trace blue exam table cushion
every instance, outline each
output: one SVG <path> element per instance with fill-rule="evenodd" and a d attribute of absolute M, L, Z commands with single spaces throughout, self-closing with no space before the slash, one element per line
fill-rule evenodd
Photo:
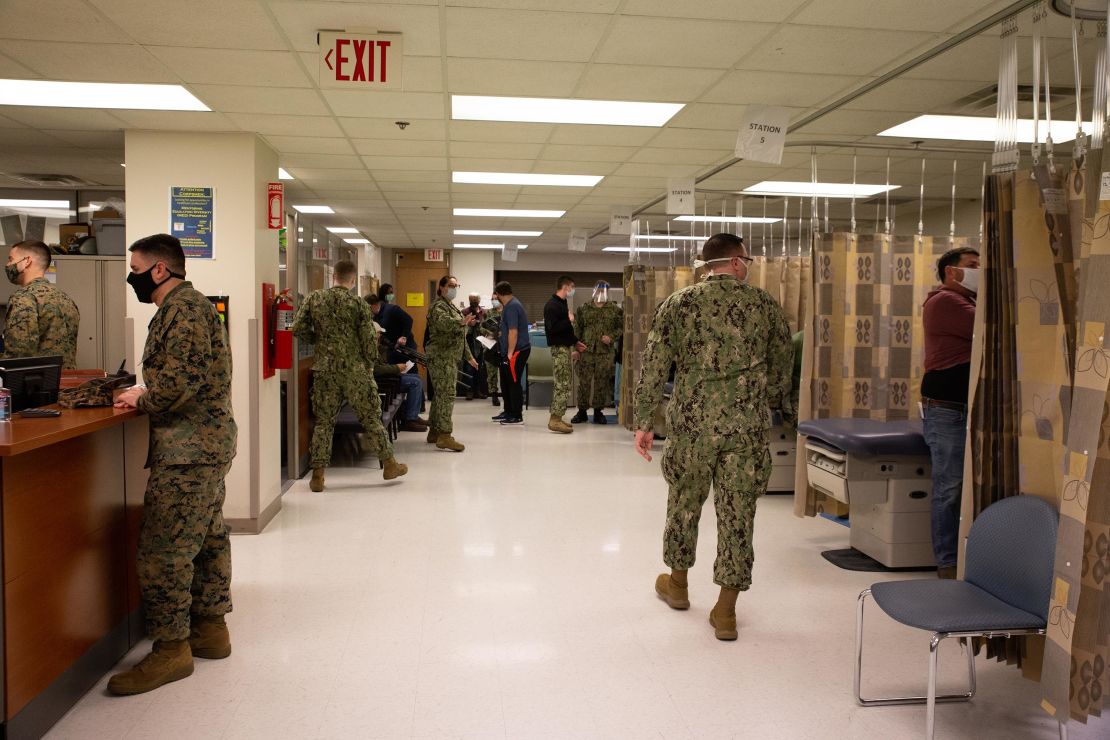
<path fill-rule="evenodd" d="M 799 433 L 809 438 L 846 453 L 866 457 L 891 456 L 929 456 L 929 450 L 924 439 L 920 421 L 879 421 L 868 419 L 838 418 L 812 420 L 801 423 L 798 428 Z"/>

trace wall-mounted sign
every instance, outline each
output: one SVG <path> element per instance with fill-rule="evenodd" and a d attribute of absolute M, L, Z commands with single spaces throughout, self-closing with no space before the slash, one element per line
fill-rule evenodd
<path fill-rule="evenodd" d="M 587 229 L 575 228 L 571 232 L 568 242 L 568 247 L 570 251 L 581 252 L 585 252 L 587 247 L 588 237 L 589 233 Z"/>
<path fill-rule="evenodd" d="M 214 259 L 214 223 L 214 189 L 203 187 L 175 187 L 170 187 L 170 234 L 179 239 L 186 257 L 197 259 Z"/>
<path fill-rule="evenodd" d="M 319 83 L 322 88 L 334 88 L 372 90 L 401 90 L 402 78 L 403 43 L 401 34 L 380 34 L 366 35 L 322 30 L 319 35 Z"/>
<path fill-rule="evenodd" d="M 314 260 L 327 262 L 329 258 L 329 251 L 327 247 L 313 247 L 312 254 Z"/>
<path fill-rule="evenodd" d="M 268 228 L 272 230 L 281 230 L 284 226 L 284 184 L 280 182 L 270 182 L 268 185 Z"/>
<path fill-rule="evenodd" d="M 739 129 L 735 150 L 735 156 L 742 159 L 775 164 L 781 164 L 790 113 L 787 108 L 775 106 L 749 105 L 745 110 Z"/>
<path fill-rule="evenodd" d="M 503 248 L 502 255 L 502 260 L 509 262 L 516 262 L 518 254 L 518 247 L 515 245 L 506 244 Z"/>
<path fill-rule="evenodd" d="M 424 262 L 441 262 L 445 261 L 444 249 L 424 249 Z"/>
<path fill-rule="evenodd" d="M 633 208 L 624 206 L 612 206 L 611 211 L 609 233 L 613 235 L 630 235 Z"/>
<path fill-rule="evenodd" d="M 667 182 L 667 191 L 666 214 L 671 215 L 695 215 L 695 182 L 693 178 L 669 178 Z"/>
<path fill-rule="evenodd" d="M 410 292 L 406 294 L 406 305 L 409 307 L 423 307 L 425 304 L 425 297 L 423 293 Z"/>

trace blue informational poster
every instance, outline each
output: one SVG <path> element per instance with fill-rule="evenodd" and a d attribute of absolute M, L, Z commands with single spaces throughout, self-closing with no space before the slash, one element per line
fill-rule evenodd
<path fill-rule="evenodd" d="M 214 259 L 213 233 L 214 189 L 202 187 L 171 187 L 170 200 L 170 233 L 180 241 L 186 257 L 198 259 Z"/>

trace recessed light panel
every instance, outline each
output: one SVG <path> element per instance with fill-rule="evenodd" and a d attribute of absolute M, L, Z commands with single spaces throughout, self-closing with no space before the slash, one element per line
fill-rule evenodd
<path fill-rule="evenodd" d="M 457 236 L 493 236 L 497 237 L 501 236 L 508 237 L 534 237 L 542 235 L 543 231 L 525 231 L 503 230 L 482 230 L 456 229 L 452 232 Z"/>
<path fill-rule="evenodd" d="M 322 205 L 293 205 L 292 207 L 299 212 L 310 214 L 333 214 L 334 210 L 330 206 Z"/>
<path fill-rule="evenodd" d="M 997 123 L 995 117 L 940 115 L 923 115 L 881 132 L 877 135 L 928 140 L 954 140 L 994 142 L 997 135 Z M 1061 143 L 1075 140 L 1076 126 L 1074 119 L 1068 120 L 1053 120 L 1051 130 L 1053 142 Z M 1034 123 L 1032 119 L 1018 119 L 1017 124 L 1017 140 L 1022 143 L 1034 143 Z M 1039 133 L 1042 143 L 1046 138 L 1049 128 L 1043 119 L 1040 123 Z M 1093 129 L 1093 123 L 1085 122 L 1084 131 L 1090 133 Z"/>
<path fill-rule="evenodd" d="M 513 218 L 560 218 L 565 214 L 565 210 L 506 209 L 460 208 L 453 208 L 453 216 L 467 216 Z"/>
<path fill-rule="evenodd" d="M 452 118 L 456 120 L 471 120 L 606 125 L 662 127 L 685 105 L 676 103 L 666 103 L 540 98 L 452 95 Z"/>
<path fill-rule="evenodd" d="M 604 176 L 568 175 L 530 173 L 470 172 L 452 172 L 452 179 L 453 183 L 472 184 L 555 186 L 568 187 L 592 187 L 602 180 Z"/>
<path fill-rule="evenodd" d="M 105 109 L 195 111 L 209 111 L 211 109 L 180 85 L 84 82 L 70 82 L 35 80 L 0 79 L 0 105 Z"/>
<path fill-rule="evenodd" d="M 806 182 L 786 181 L 764 181 L 743 190 L 745 194 L 775 196 L 792 196 L 836 198 L 869 197 L 897 189 L 899 185 Z"/>

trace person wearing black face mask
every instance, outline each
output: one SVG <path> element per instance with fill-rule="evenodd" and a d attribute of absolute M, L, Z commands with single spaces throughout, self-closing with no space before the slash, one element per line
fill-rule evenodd
<path fill-rule="evenodd" d="M 9 282 L 19 287 L 9 299 L 4 340 L 4 357 L 42 357 L 62 355 L 64 369 L 76 368 L 76 352 L 80 313 L 74 301 L 45 278 L 46 270 L 50 268 L 51 258 L 49 249 L 43 242 L 31 240 L 12 245 L 5 269 Z"/>

